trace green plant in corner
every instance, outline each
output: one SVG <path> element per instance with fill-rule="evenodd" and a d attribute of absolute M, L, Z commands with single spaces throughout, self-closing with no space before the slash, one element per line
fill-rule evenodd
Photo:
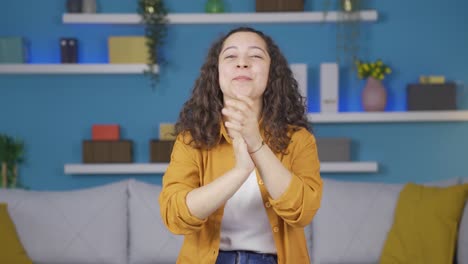
<path fill-rule="evenodd" d="M 9 136 L 4 134 L 0 134 L 0 166 L 1 170 L 0 173 L 2 180 L 2 186 L 8 188 L 24 187 L 17 181 L 18 174 L 17 169 L 18 164 L 21 164 L 24 160 L 24 144 L 21 140 L 13 138 Z M 4 182 L 4 177 L 6 177 L 6 182 Z"/>
<path fill-rule="evenodd" d="M 166 63 L 160 52 L 165 40 L 167 33 L 167 10 L 165 7 L 163 0 L 138 0 L 138 12 L 142 19 L 142 22 L 145 26 L 145 31 L 146 43 L 148 54 L 148 63 L 147 61 L 148 69 L 144 71 L 150 78 L 153 89 L 159 81 L 160 74 L 159 73 L 155 66 L 157 63 L 160 67 Z"/>

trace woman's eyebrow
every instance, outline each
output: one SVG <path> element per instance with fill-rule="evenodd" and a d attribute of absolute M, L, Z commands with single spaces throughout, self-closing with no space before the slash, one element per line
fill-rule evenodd
<path fill-rule="evenodd" d="M 268 55 L 266 51 L 262 48 L 258 46 L 249 46 L 248 49 L 257 49 L 261 51 L 266 55 Z M 225 52 L 230 49 L 238 49 L 238 47 L 236 46 L 228 46 L 230 47 L 226 47 L 221 53 L 221 54 Z"/>
<path fill-rule="evenodd" d="M 256 49 L 260 50 L 266 55 L 268 55 L 266 51 L 262 48 L 257 46 L 249 46 L 249 49 Z"/>
<path fill-rule="evenodd" d="M 237 49 L 237 47 L 235 46 L 228 46 L 230 47 L 226 47 L 221 53 L 221 54 L 228 50 L 229 49 Z"/>

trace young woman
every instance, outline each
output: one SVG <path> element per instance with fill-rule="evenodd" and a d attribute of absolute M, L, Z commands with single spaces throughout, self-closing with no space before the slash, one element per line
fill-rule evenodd
<path fill-rule="evenodd" d="M 272 39 L 261 32 L 250 28 L 236 28 L 212 45 L 190 98 L 184 105 L 176 125 L 177 139 L 174 146 L 169 166 L 163 178 L 163 189 L 159 199 L 162 217 L 165 224 L 173 233 L 186 235 L 177 263 L 215 264 L 240 263 L 274 263 L 295 264 L 310 263 L 303 228 L 309 224 L 320 206 L 322 187 L 315 137 L 308 131 L 304 102 L 286 59 Z"/>

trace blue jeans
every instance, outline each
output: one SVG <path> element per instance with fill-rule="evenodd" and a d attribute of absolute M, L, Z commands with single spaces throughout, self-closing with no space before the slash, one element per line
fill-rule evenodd
<path fill-rule="evenodd" d="M 257 253 L 249 251 L 224 251 L 220 250 L 217 259 L 216 264 L 277 264 L 277 256 L 272 254 Z"/>

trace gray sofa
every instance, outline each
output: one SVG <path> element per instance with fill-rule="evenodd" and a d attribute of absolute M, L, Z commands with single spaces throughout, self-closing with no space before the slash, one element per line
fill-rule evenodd
<path fill-rule="evenodd" d="M 0 202 L 8 202 L 9 212 L 16 227 L 22 243 L 35 264 L 151 264 L 175 263 L 183 237 L 170 234 L 162 223 L 159 210 L 158 199 L 161 187 L 132 179 L 93 188 L 60 192 L 42 192 L 18 190 L 0 190 Z M 311 225 L 306 228 L 309 250 L 314 264 L 348 263 L 377 263 L 386 235 L 392 224 L 393 213 L 399 192 L 404 185 L 372 183 L 343 182 L 324 179 L 324 194 L 321 208 Z M 459 229 L 458 264 L 468 264 L 468 208 L 465 207 L 463 219 Z M 452 179 L 436 185 L 449 185 L 458 183 L 460 179 Z"/>

